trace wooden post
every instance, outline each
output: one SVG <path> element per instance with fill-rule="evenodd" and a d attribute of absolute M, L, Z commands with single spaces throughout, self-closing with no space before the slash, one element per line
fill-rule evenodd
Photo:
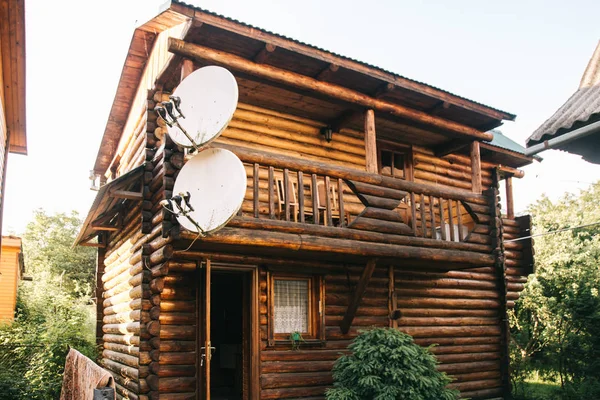
<path fill-rule="evenodd" d="M 189 75 L 194 71 L 194 63 L 191 59 L 185 58 L 182 63 L 181 70 L 181 81 L 182 81 Z"/>
<path fill-rule="evenodd" d="M 364 129 L 365 135 L 365 145 L 366 171 L 373 173 L 378 173 L 377 153 L 376 142 L 375 117 L 374 112 L 371 108 L 365 111 Z"/>
<path fill-rule="evenodd" d="M 205 330 L 204 334 L 205 338 L 204 343 L 205 361 L 204 370 L 205 374 L 204 379 L 205 386 L 204 390 L 205 398 L 210 400 L 210 387 L 211 383 L 210 378 L 210 374 L 211 368 L 210 368 L 212 352 L 211 335 L 211 260 L 206 258 L 205 265 L 205 312 L 204 314 L 205 324 L 204 328 Z"/>
<path fill-rule="evenodd" d="M 340 325 L 342 333 L 346 334 L 349 330 L 357 310 L 360 305 L 363 296 L 366 290 L 377 263 L 377 259 L 370 259 L 364 269 L 359 282 L 358 283 L 353 296 L 350 301 L 348 308 Z"/>
<path fill-rule="evenodd" d="M 482 191 L 481 174 L 481 170 L 480 147 L 479 142 L 475 141 L 471 143 L 471 157 L 472 179 L 472 192 L 480 194 Z"/>
<path fill-rule="evenodd" d="M 514 218 L 514 211 L 513 192 L 512 177 L 507 177 L 505 181 L 506 183 L 506 198 L 507 212 L 507 216 L 510 220 Z"/>

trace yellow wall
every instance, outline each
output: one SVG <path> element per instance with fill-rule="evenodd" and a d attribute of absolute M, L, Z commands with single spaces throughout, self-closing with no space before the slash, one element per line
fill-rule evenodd
<path fill-rule="evenodd" d="M 8 321 L 12 321 L 16 304 L 17 285 L 20 277 L 19 262 L 19 255 L 21 251 L 21 239 L 13 237 L 2 237 L 2 246 L 0 258 L 0 324 Z"/>

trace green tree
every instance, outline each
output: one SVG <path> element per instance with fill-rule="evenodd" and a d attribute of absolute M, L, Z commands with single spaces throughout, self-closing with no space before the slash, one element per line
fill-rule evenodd
<path fill-rule="evenodd" d="M 71 249 L 81 223 L 74 212 L 69 216 L 64 214 L 48 215 L 39 209 L 23 236 L 25 263 L 28 274 L 33 276 L 33 281 L 20 283 L 15 321 L 9 325 L 0 326 L 0 400 L 49 400 L 59 398 L 65 359 L 69 346 L 95 359 L 95 308 L 89 293 L 92 286 L 95 254 L 93 249 Z"/>
<path fill-rule="evenodd" d="M 513 345 L 513 369 L 526 371 L 537 370 L 560 379 L 562 398 L 600 398 L 600 381 L 597 373 L 600 369 L 600 271 L 598 267 L 600 259 L 600 224 L 594 224 L 600 222 L 600 181 L 578 195 L 567 195 L 555 203 L 544 196 L 530 208 L 534 224 L 533 234 L 556 231 L 587 225 L 582 227 L 536 238 L 536 274 L 530 278 L 521 297 L 517 302 L 511 318 Z"/>
<path fill-rule="evenodd" d="M 344 355 L 337 360 L 333 368 L 334 387 L 326 392 L 327 400 L 453 400 L 458 398 L 458 392 L 445 387 L 451 380 L 444 374 L 436 370 L 437 361 L 429 349 L 423 348 L 414 343 L 412 337 L 395 329 L 376 328 L 360 334 L 349 347 L 353 354 Z"/>
<path fill-rule="evenodd" d="M 35 211 L 34 218 L 27 226 L 23 236 L 25 263 L 30 274 L 49 273 L 55 276 L 62 277 L 62 286 L 70 292 L 82 292 L 90 295 L 93 287 L 96 261 L 96 250 L 89 247 L 73 246 L 82 222 L 75 211 L 69 214 L 61 213 L 49 215 L 42 209 Z"/>

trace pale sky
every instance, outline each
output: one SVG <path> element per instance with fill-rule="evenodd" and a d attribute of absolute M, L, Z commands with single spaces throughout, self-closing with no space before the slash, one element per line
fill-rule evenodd
<path fill-rule="evenodd" d="M 392 71 L 517 115 L 517 122 L 509 122 L 499 129 L 520 144 L 573 93 L 600 37 L 600 1 L 463 1 L 373 0 L 369 1 L 335 0 L 274 1 L 192 0 L 195 5 Z M 157 13 L 161 0 L 111 0 L 97 1 L 65 0 L 58 2 L 43 0 L 26 0 L 27 52 L 27 116 L 28 156 L 9 155 L 3 233 L 21 233 L 37 207 L 52 213 L 77 210 L 84 218 L 96 194 L 89 189 L 89 171 L 93 166 L 134 27 Z M 560 152 L 543 152 L 544 162 L 525 167 L 526 177 L 515 183 L 516 209 L 521 212 L 544 192 L 554 199 L 566 191 L 575 192 L 600 179 L 600 167 L 582 161 L 579 157 Z"/>

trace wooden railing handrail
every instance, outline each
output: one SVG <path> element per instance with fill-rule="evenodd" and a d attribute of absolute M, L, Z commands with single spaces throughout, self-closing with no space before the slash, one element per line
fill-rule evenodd
<path fill-rule="evenodd" d="M 483 204 L 487 204 L 488 200 L 486 196 L 463 190 L 424 183 L 418 183 L 390 177 L 350 168 L 338 166 L 323 162 L 303 159 L 233 145 L 218 143 L 211 146 L 229 150 L 236 154 L 242 162 L 264 165 L 282 169 L 286 168 L 301 171 L 305 173 L 326 175 L 331 178 L 355 181 L 414 193 Z"/>

